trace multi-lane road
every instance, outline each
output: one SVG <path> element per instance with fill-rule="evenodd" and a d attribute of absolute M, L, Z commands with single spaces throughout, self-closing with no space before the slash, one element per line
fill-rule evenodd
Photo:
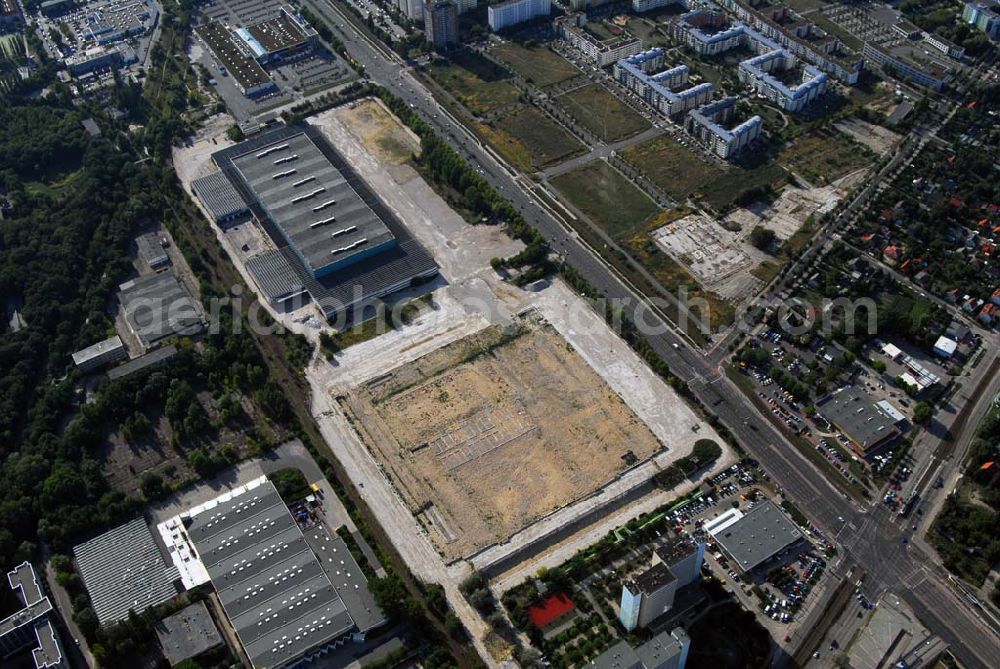
<path fill-rule="evenodd" d="M 697 398 L 738 438 L 745 449 L 764 464 L 785 495 L 795 501 L 819 528 L 836 537 L 844 555 L 843 565 L 859 564 L 868 572 L 868 582 L 877 590 L 895 592 L 914 609 L 926 625 L 951 645 L 957 658 L 968 667 L 992 667 L 1000 654 L 1000 638 L 973 605 L 959 597 L 949 583 L 946 575 L 920 547 L 905 539 L 909 534 L 893 513 L 880 507 L 871 508 L 846 498 L 785 439 L 720 370 L 718 359 L 688 346 L 687 338 L 675 333 L 652 310 L 645 310 L 644 321 L 657 331 L 646 336 L 651 346 L 689 386 Z M 502 163 L 434 99 L 398 58 L 381 45 L 369 41 L 328 0 L 304 0 L 308 6 L 325 19 L 350 52 L 365 67 L 367 76 L 405 101 L 465 159 L 478 168 L 493 187 L 500 191 L 572 266 L 604 297 L 635 305 L 643 304 L 640 297 L 559 219 L 564 215 L 558 208 L 543 203 L 526 180 Z M 891 174 L 898 165 L 894 158 L 891 168 L 882 171 L 879 177 Z M 853 214 L 856 202 L 847 209 Z"/>

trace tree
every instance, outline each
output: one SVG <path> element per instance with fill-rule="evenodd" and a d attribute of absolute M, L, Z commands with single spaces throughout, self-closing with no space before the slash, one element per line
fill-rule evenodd
<path fill-rule="evenodd" d="M 749 238 L 751 243 L 757 248 L 763 251 L 770 253 L 774 246 L 777 238 L 774 231 L 762 226 L 757 226 L 751 232 Z"/>
<path fill-rule="evenodd" d="M 913 415 L 913 421 L 918 424 L 924 424 L 928 422 L 933 412 L 932 406 L 926 402 L 919 402 L 914 406 Z"/>
<path fill-rule="evenodd" d="M 145 472 L 141 478 L 141 489 L 144 496 L 148 499 L 153 499 L 159 497 L 164 491 L 164 487 L 162 478 L 154 472 Z"/>

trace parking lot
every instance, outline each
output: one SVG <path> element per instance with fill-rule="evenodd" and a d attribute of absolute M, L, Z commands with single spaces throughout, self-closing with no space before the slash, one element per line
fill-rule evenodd
<path fill-rule="evenodd" d="M 745 511 L 768 498 L 769 477 L 759 468 L 743 464 L 733 466 L 709 480 L 715 490 L 672 512 L 670 518 L 680 531 L 689 532 L 706 544 L 705 566 L 748 610 L 758 612 L 759 621 L 767 628 L 775 639 L 789 641 L 796 621 L 805 619 L 809 608 L 818 600 L 817 589 L 823 589 L 826 559 L 821 553 L 830 546 L 817 528 L 807 529 L 808 542 L 795 555 L 778 562 L 767 563 L 750 574 L 739 574 L 703 529 L 704 524 L 737 505 Z"/>
<path fill-rule="evenodd" d="M 251 98 L 242 93 L 232 76 L 202 40 L 196 37 L 191 43 L 188 57 L 206 67 L 211 76 L 211 83 L 225 102 L 230 113 L 241 123 L 269 111 L 350 81 L 358 75 L 340 56 L 331 52 L 317 40 L 310 49 L 277 62 L 266 65 L 265 70 L 277 88 Z M 280 6 L 266 0 L 209 0 L 201 9 L 208 19 L 233 27 L 247 26 L 276 16 Z"/>
<path fill-rule="evenodd" d="M 121 33 L 120 38 L 106 42 L 111 45 L 127 41 L 133 46 L 139 65 L 144 63 L 155 35 L 153 28 L 159 22 L 159 15 L 162 10 L 160 3 L 154 0 L 147 0 L 149 4 L 127 0 L 98 0 L 83 3 L 65 14 L 49 17 L 37 11 L 30 17 L 35 23 L 35 31 L 48 55 L 58 61 L 95 47 L 98 43 L 95 30 L 107 25 L 108 34 L 101 33 L 102 40 L 109 40 L 109 35 Z"/>

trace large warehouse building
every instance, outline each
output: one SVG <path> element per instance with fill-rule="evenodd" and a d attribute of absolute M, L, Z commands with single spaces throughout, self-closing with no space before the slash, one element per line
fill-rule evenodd
<path fill-rule="evenodd" d="M 306 291 L 320 306 L 328 318 L 363 307 L 377 299 L 436 275 L 439 270 L 430 256 L 324 138 L 318 129 L 310 125 L 282 126 L 212 155 L 214 161 L 278 248 L 253 258 L 246 264 L 261 291 L 275 307 L 283 304 Z M 216 179 L 207 189 L 201 180 L 192 186 L 215 220 L 235 209 L 229 194 L 220 201 L 214 195 L 225 190 Z"/>
<path fill-rule="evenodd" d="M 212 581 L 226 615 L 254 669 L 271 669 L 288 665 L 302 659 L 320 655 L 353 639 L 363 639 L 366 632 L 386 622 L 368 588 L 367 580 L 342 539 L 333 536 L 321 525 L 301 531 L 273 484 L 263 476 L 160 524 L 158 529 L 187 588 Z"/>
<path fill-rule="evenodd" d="M 127 618 L 131 609 L 139 613 L 149 607 L 167 602 L 178 594 L 176 583 L 179 578 L 177 568 L 166 563 L 145 521 L 140 518 L 113 529 L 73 548 L 73 552 L 81 577 L 90 596 L 95 614 L 102 625 L 111 625 Z"/>

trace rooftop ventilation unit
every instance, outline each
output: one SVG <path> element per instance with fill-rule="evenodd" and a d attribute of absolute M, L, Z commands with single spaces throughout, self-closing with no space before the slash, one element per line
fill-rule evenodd
<path fill-rule="evenodd" d="M 314 208 L 313 211 L 316 212 L 320 211 L 330 206 L 334 205 L 338 202 L 334 199 L 335 200 L 330 200 L 323 203 Z"/>
<path fill-rule="evenodd" d="M 323 226 L 331 223 L 336 221 L 336 217 L 334 216 L 328 218 L 320 220 L 309 225 L 311 229 Z"/>
<path fill-rule="evenodd" d="M 295 204 L 302 201 L 309 199 L 327 190 L 323 187 L 320 187 L 311 192 L 307 194 L 302 195 L 292 199 L 290 204 Z"/>
<path fill-rule="evenodd" d="M 351 250 L 366 243 L 368 241 L 367 238 L 362 238 L 344 247 L 332 250 L 331 252 L 334 256 Z"/>
<path fill-rule="evenodd" d="M 274 161 L 274 164 L 277 165 L 293 161 L 298 159 L 298 154 L 292 154 L 292 155 L 280 158 Z"/>
<path fill-rule="evenodd" d="M 293 169 L 277 173 L 272 176 L 272 179 L 275 180 L 290 176 L 297 173 L 297 170 Z"/>
<path fill-rule="evenodd" d="M 285 144 L 278 146 L 269 148 L 255 155 L 259 159 L 265 157 L 270 154 L 279 151 L 284 150 L 289 148 L 289 144 Z"/>
<path fill-rule="evenodd" d="M 358 226 L 351 226 L 334 231 L 331 235 L 331 237 L 337 237 L 341 235 L 356 231 Z"/>
<path fill-rule="evenodd" d="M 303 185 L 315 180 L 315 176 L 309 176 L 298 181 L 292 184 L 293 187 L 296 188 Z"/>

